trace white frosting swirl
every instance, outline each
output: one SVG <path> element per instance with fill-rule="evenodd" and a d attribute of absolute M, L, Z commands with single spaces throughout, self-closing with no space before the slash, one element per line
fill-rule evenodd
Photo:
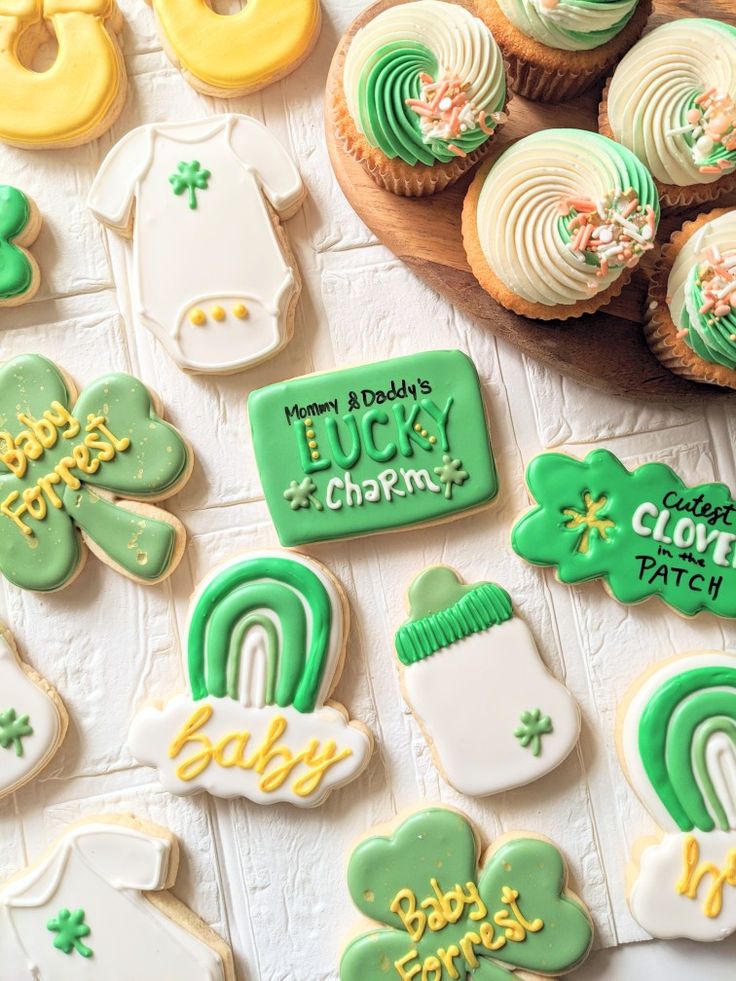
<path fill-rule="evenodd" d="M 627 191 L 621 176 L 621 159 L 615 161 L 620 149 L 611 141 L 592 133 L 576 130 L 557 129 L 539 132 L 517 142 L 499 157 L 486 179 L 478 200 L 477 225 L 480 244 L 491 271 L 516 295 L 530 302 L 551 306 L 568 305 L 591 298 L 608 288 L 622 274 L 623 266 L 611 266 L 604 275 L 596 276 L 597 267 L 586 263 L 582 255 L 573 251 L 560 233 L 560 206 L 564 200 L 588 198 L 599 202 L 614 190 Z"/>
<path fill-rule="evenodd" d="M 632 16 L 639 0 L 562 0 L 497 0 L 498 5 L 510 22 L 524 34 L 550 47 L 562 50 L 578 51 L 594 49 L 606 43 L 618 34 Z"/>
<path fill-rule="evenodd" d="M 387 10 L 378 15 L 357 33 L 350 45 L 345 61 L 343 86 L 349 112 L 359 130 L 363 133 L 358 106 L 359 82 L 366 67 L 378 49 L 390 42 L 412 42 L 424 45 L 435 55 L 439 66 L 469 83 L 468 97 L 478 109 L 496 110 L 503 102 L 505 91 L 505 72 L 501 53 L 488 27 L 464 8 L 441 0 L 417 0 Z"/>
<path fill-rule="evenodd" d="M 716 21 L 701 19 L 681 19 L 666 24 L 653 31 L 634 46 L 619 64 L 613 76 L 608 93 L 608 118 L 615 139 L 634 152 L 648 167 L 660 182 L 680 186 L 716 182 L 722 174 L 702 173 L 684 133 L 672 131 L 682 128 L 685 111 L 693 96 L 713 89 L 736 98 L 736 30 Z"/>

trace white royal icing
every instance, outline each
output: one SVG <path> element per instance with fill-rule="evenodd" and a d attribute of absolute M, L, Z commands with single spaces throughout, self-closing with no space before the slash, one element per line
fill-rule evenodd
<path fill-rule="evenodd" d="M 456 642 L 402 669 L 402 681 L 406 699 L 433 749 L 449 782 L 459 791 L 473 797 L 503 792 L 538 779 L 561 764 L 576 745 L 580 732 L 580 711 L 570 692 L 548 672 L 539 655 L 533 636 L 524 622 L 516 617 Z M 539 756 L 522 746 L 515 734 L 524 711 L 538 709 L 552 720 L 553 731 L 543 736 Z"/>
<path fill-rule="evenodd" d="M 18 756 L 14 744 L 5 749 L 0 747 L 0 799 L 9 794 L 29 780 L 47 764 L 57 748 L 62 730 L 62 718 L 55 702 L 46 691 L 35 683 L 24 670 L 19 659 L 4 635 L 0 631 L 0 714 L 12 708 L 19 719 L 28 715 L 28 723 L 34 732 L 20 740 L 23 756 Z"/>
<path fill-rule="evenodd" d="M 205 590 L 216 579 L 244 561 L 274 558 L 302 565 L 318 578 L 327 595 L 331 609 L 331 624 L 326 646 L 324 668 L 313 712 L 301 712 L 292 705 L 265 704 L 264 692 L 268 641 L 263 626 L 251 625 L 242 639 L 237 680 L 238 699 L 210 695 L 195 700 L 191 693 L 179 694 L 164 705 L 147 705 L 135 716 L 129 735 L 130 750 L 140 762 L 157 768 L 162 785 L 171 793 L 186 795 L 201 791 L 223 798 L 243 797 L 261 804 L 287 802 L 303 808 L 321 805 L 331 791 L 353 780 L 366 766 L 372 750 L 372 738 L 363 727 L 348 720 L 342 706 L 325 702 L 337 681 L 347 629 L 342 599 L 334 582 L 317 563 L 298 553 L 277 550 L 251 553 L 215 569 L 200 584 L 192 598 L 188 630 Z M 276 611 L 267 606 L 255 612 L 272 623 L 282 644 L 284 627 Z M 297 587 L 290 587 L 305 608 L 308 646 L 313 628 L 313 613 L 306 598 Z M 303 785 L 312 773 L 316 779 L 312 786 Z M 310 758 L 289 764 L 303 752 Z M 283 585 L 265 577 L 258 583 Z M 186 729 L 191 738 L 181 738 Z"/>
<path fill-rule="evenodd" d="M 171 841 L 116 823 L 87 823 L 67 831 L 47 859 L 0 888 L 0 981 L 142 981 L 146 979 L 175 978 L 179 981 L 225 981 L 224 965 L 218 953 L 149 902 L 142 893 L 162 890 L 166 886 L 171 848 Z M 83 941 L 93 954 L 87 959 L 75 950 L 67 954 L 53 946 L 55 935 L 46 925 L 63 910 L 83 910 L 90 931 Z"/>
<path fill-rule="evenodd" d="M 151 330 L 181 368 L 200 373 L 232 372 L 249 367 L 277 353 L 287 341 L 290 306 L 298 290 L 298 279 L 285 257 L 268 206 L 283 218 L 290 217 L 303 198 L 304 188 L 299 172 L 281 145 L 259 121 L 243 115 L 222 115 L 196 122 L 145 125 L 127 134 L 107 155 L 94 181 L 88 204 L 98 220 L 118 231 L 127 231 L 135 208 L 132 260 L 135 311 L 143 324 Z M 194 187 L 195 208 L 189 207 L 189 190 L 176 195 L 169 178 L 178 174 L 179 163 L 197 162 L 209 175 L 206 188 Z M 189 316 L 200 310 L 207 319 L 196 326 Z M 239 317 L 233 312 L 239 303 L 247 307 L 247 317 Z M 225 317 L 218 321 L 212 312 L 220 306 Z"/>

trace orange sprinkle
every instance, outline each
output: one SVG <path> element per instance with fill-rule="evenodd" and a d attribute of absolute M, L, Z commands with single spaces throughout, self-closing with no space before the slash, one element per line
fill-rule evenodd
<path fill-rule="evenodd" d="M 448 144 L 448 149 L 454 154 L 459 157 L 463 158 L 467 157 L 467 153 L 455 144 L 452 143 Z"/>

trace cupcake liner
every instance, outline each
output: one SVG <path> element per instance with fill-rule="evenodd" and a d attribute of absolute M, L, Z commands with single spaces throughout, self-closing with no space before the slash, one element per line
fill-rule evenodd
<path fill-rule="evenodd" d="M 726 213 L 732 209 L 716 209 L 684 224 L 680 230 L 672 234 L 669 244 L 664 246 L 651 276 L 644 326 L 644 334 L 651 351 L 666 368 L 687 380 L 736 389 L 736 371 L 703 360 L 678 335 L 678 329 L 672 319 L 667 299 L 669 277 L 674 263 L 684 245 L 705 224 Z"/>
<path fill-rule="evenodd" d="M 599 48 L 583 51 L 565 51 L 549 47 L 523 34 L 507 19 L 494 0 L 476 0 L 477 14 L 490 28 L 508 63 L 508 76 L 511 87 L 516 94 L 531 100 L 546 103 L 558 103 L 569 100 L 587 90 L 608 73 L 642 34 L 652 10 L 652 0 L 642 0 L 630 21 L 618 35 Z"/>
<path fill-rule="evenodd" d="M 472 271 L 482 288 L 501 306 L 521 316 L 543 321 L 564 321 L 596 312 L 620 295 L 631 279 L 635 269 L 623 269 L 620 276 L 605 290 L 586 300 L 580 300 L 573 304 L 551 306 L 526 300 L 509 289 L 492 271 L 486 259 L 480 244 L 477 223 L 477 207 L 482 187 L 494 161 L 488 161 L 478 172 L 472 181 L 464 200 L 462 215 L 462 233 L 465 252 Z"/>
<path fill-rule="evenodd" d="M 736 170 L 713 182 L 682 186 L 663 183 L 652 175 L 659 193 L 662 212 L 674 213 L 717 202 L 723 196 L 736 191 Z M 608 111 L 608 97 L 612 76 L 610 76 L 605 85 L 599 107 L 599 133 L 617 142 L 611 126 Z"/>
<path fill-rule="evenodd" d="M 421 164 L 411 165 L 398 158 L 390 159 L 379 149 L 373 146 L 358 129 L 348 109 L 343 88 L 344 65 L 350 41 L 347 34 L 342 40 L 334 56 L 328 78 L 326 108 L 328 124 L 332 125 L 337 140 L 342 148 L 358 161 L 380 187 L 399 196 L 414 197 L 428 196 L 441 191 L 452 185 L 487 156 L 501 127 L 497 127 L 493 134 L 481 147 L 464 157 L 460 157 L 447 163 L 438 163 L 432 166 Z M 506 101 L 502 111 L 506 114 L 511 96 L 510 87 L 507 83 Z M 386 4 L 377 5 L 376 15 L 388 8 Z"/>

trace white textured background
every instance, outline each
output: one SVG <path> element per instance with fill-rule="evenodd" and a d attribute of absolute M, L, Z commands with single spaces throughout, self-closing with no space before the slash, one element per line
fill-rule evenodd
<path fill-rule="evenodd" d="M 39 297 L 21 309 L 0 311 L 0 359 L 36 351 L 60 362 L 81 386 L 108 370 L 132 371 L 162 396 L 169 417 L 193 443 L 198 462 L 191 482 L 171 504 L 187 525 L 191 544 L 171 582 L 154 588 L 138 587 L 91 558 L 79 580 L 60 594 L 40 597 L 2 584 L 1 607 L 26 659 L 59 689 L 71 714 L 71 727 L 63 749 L 40 779 L 0 805 L 0 879 L 34 858 L 68 821 L 97 813 L 125 810 L 168 826 L 183 842 L 183 863 L 175 892 L 233 944 L 242 981 L 335 981 L 341 941 L 356 920 L 344 883 L 345 856 L 356 836 L 411 805 L 440 801 L 459 806 L 477 821 L 486 839 L 513 828 L 545 832 L 558 842 L 570 860 L 574 883 L 595 915 L 598 946 L 609 947 L 643 939 L 625 907 L 624 871 L 629 843 L 654 827 L 622 778 L 613 740 L 616 699 L 647 665 L 679 652 L 736 645 L 736 627 L 707 616 L 686 623 L 655 600 L 639 608 L 620 608 L 597 583 L 567 589 L 514 557 L 508 543 L 510 526 L 527 501 L 522 479 L 525 464 L 542 449 L 563 449 L 578 455 L 601 443 L 629 462 L 662 459 L 693 483 L 718 479 L 736 488 L 736 414 L 724 404 L 652 406 L 610 398 L 574 384 L 501 344 L 422 285 L 374 239 L 345 202 L 330 171 L 322 133 L 322 88 L 336 41 L 366 0 L 324 0 L 325 22 L 317 50 L 295 75 L 255 96 L 228 104 L 201 97 L 185 84 L 160 50 L 151 10 L 140 0 L 122 0 L 130 89 L 125 109 L 112 131 L 96 143 L 67 152 L 32 152 L 0 147 L 0 180 L 25 188 L 42 209 L 46 225 L 34 250 L 43 270 Z M 277 544 L 260 491 L 248 434 L 245 403 L 250 389 L 296 375 L 431 348 L 458 346 L 474 357 L 485 387 L 502 490 L 492 511 L 437 528 L 312 549 L 341 579 L 351 599 L 353 620 L 347 665 L 336 694 L 378 737 L 375 758 L 361 778 L 314 811 L 168 796 L 158 788 L 149 770 L 135 766 L 124 745 L 128 724 L 139 703 L 183 687 L 179 645 L 188 596 L 201 574 L 239 550 Z M 252 372 L 226 379 L 193 379 L 180 372 L 146 331 L 129 322 L 125 246 L 106 235 L 84 208 L 87 192 L 103 155 L 127 130 L 142 123 L 197 118 L 232 108 L 264 120 L 292 152 L 308 185 L 310 199 L 287 227 L 306 283 L 293 341 L 280 356 Z M 503 584 L 532 628 L 546 662 L 579 699 L 585 719 L 580 747 L 558 771 L 529 787 L 481 802 L 463 799 L 443 783 L 400 696 L 391 638 L 404 613 L 401 597 L 410 578 L 427 563 L 454 564 L 470 581 L 488 577 Z M 674 978 L 678 956 L 687 977 L 732 978 L 734 943 L 705 951 L 670 945 L 596 956 L 576 977 L 594 979 Z"/>

